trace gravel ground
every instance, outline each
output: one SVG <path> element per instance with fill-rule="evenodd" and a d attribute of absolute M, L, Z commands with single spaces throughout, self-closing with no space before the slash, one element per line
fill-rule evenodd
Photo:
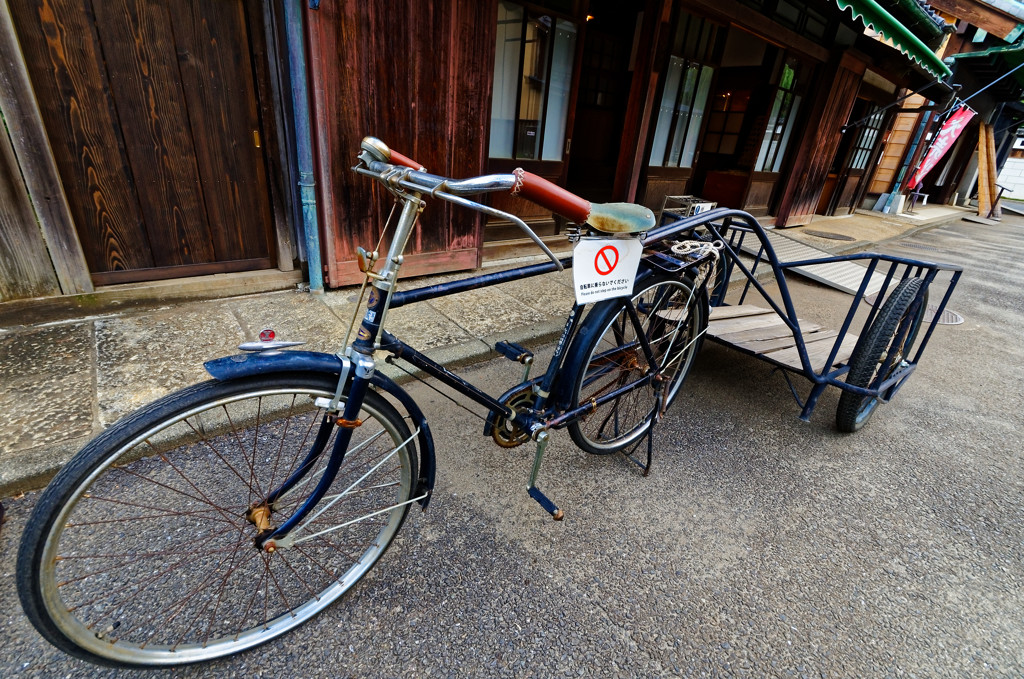
<path fill-rule="evenodd" d="M 783 377 L 756 360 L 707 345 L 683 393 L 656 433 L 654 469 L 646 479 L 623 457 L 592 457 L 574 448 L 564 432 L 553 437 L 539 485 L 566 511 L 566 521 L 554 524 L 524 492 L 532 449 L 501 450 L 480 436 L 480 422 L 424 387 L 412 389 L 430 418 L 440 455 L 436 494 L 427 513 L 413 512 L 390 552 L 357 590 L 301 629 L 254 651 L 220 662 L 148 676 L 295 677 L 387 676 L 1018 677 L 1024 674 L 1022 413 L 1024 290 L 1022 219 L 1009 218 L 995 228 L 959 223 L 880 248 L 909 256 L 962 263 L 968 270 L 950 305 L 967 319 L 963 325 L 938 327 L 921 367 L 904 390 L 857 435 L 840 435 L 832 425 L 838 394 L 826 393 L 810 423 L 801 423 Z M 65 657 L 40 639 L 19 609 L 13 577 L 16 542 L 36 495 L 4 500 L 8 520 L 0 532 L 0 677 L 134 676 L 140 673 L 105 670 Z M 797 307 L 806 317 L 827 319 L 848 297 L 815 286 L 799 285 Z M 467 377 L 482 385 L 510 384 L 518 377 L 515 365 L 497 360 L 467 371 Z"/>

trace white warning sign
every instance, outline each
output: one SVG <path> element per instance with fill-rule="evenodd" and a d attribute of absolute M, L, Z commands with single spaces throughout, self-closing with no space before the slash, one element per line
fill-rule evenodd
<path fill-rule="evenodd" d="M 580 240 L 574 248 L 573 259 L 574 285 L 576 301 L 580 304 L 590 303 L 631 294 L 643 248 L 642 243 L 636 239 L 584 239 Z"/>

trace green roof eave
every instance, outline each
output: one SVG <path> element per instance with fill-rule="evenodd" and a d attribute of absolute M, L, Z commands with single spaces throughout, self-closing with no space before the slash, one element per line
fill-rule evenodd
<path fill-rule="evenodd" d="M 949 67 L 915 35 L 874 0 L 834 0 L 841 10 L 849 9 L 853 18 L 861 21 L 865 27 L 870 28 L 891 42 L 902 53 L 937 78 L 942 78 L 951 74 Z"/>
<path fill-rule="evenodd" d="M 994 46 L 984 50 L 972 52 L 951 55 L 952 59 L 956 60 L 974 58 L 982 58 L 994 55 L 1017 56 L 1017 53 L 1024 52 L 1024 39 L 1019 39 L 1016 43 L 999 46 Z"/>
<path fill-rule="evenodd" d="M 936 23 L 936 19 L 926 11 L 918 0 L 896 0 L 896 5 L 902 12 L 901 16 L 906 16 L 910 20 L 903 23 L 925 41 L 937 45 L 938 43 L 932 43 L 933 39 L 939 42 L 944 34 L 943 26 L 945 22 L 941 25 Z M 953 31 L 952 27 L 948 26 L 946 30 Z"/>

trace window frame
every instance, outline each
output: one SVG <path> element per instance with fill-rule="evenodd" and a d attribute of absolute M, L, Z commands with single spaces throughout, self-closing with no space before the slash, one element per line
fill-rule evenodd
<path fill-rule="evenodd" d="M 652 116 L 644 160 L 647 173 L 666 174 L 682 173 L 689 175 L 697 164 L 702 150 L 702 142 L 712 109 L 712 98 L 719 65 L 716 55 L 724 41 L 724 26 L 704 16 L 687 11 L 674 2 L 671 24 L 670 42 L 660 74 L 656 98 L 659 107 L 657 115 Z M 651 159 L 656 150 L 665 94 L 670 85 L 669 71 L 674 59 L 678 59 L 682 70 L 678 82 L 660 163 L 654 164 Z M 682 139 L 677 160 L 672 160 L 672 150 L 680 131 L 679 106 L 685 93 L 687 73 L 692 67 L 695 73 L 685 124 L 682 128 Z M 700 25 L 695 29 L 700 37 L 698 46 L 687 48 L 684 39 L 677 50 L 680 36 L 684 37 L 692 31 L 693 22 Z M 694 106 L 705 83 L 703 107 L 697 121 L 693 118 Z M 688 165 L 681 164 L 688 148 L 692 156 Z"/>
<path fill-rule="evenodd" d="M 565 162 L 571 148 L 571 131 L 579 81 L 579 61 L 583 32 L 582 19 L 532 3 L 509 0 L 504 0 L 507 4 L 517 6 L 521 11 L 517 76 L 509 155 L 493 155 L 494 92 L 488 126 L 487 161 L 491 167 L 512 167 L 537 168 Z M 546 46 L 544 57 L 544 89 L 538 121 L 538 132 L 535 144 L 536 152 L 534 157 L 518 156 L 518 134 L 522 118 L 523 84 L 526 79 L 525 68 L 527 56 L 527 35 L 530 22 L 548 16 L 551 21 L 551 38 Z M 544 159 L 544 147 L 546 136 L 549 132 L 547 119 L 551 97 L 552 72 L 556 53 L 554 36 L 561 21 L 574 25 L 575 33 L 570 50 L 572 60 L 567 70 L 566 110 L 563 114 L 562 144 L 557 158 Z M 496 61 L 493 76 L 498 72 Z"/>

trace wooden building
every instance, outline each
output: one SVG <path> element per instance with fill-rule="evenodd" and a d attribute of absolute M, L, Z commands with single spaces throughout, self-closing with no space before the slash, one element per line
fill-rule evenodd
<path fill-rule="evenodd" d="M 741 208 L 782 227 L 858 205 L 896 112 L 877 113 L 905 91 L 919 89 L 947 72 L 932 52 L 944 38 L 943 24 L 917 0 L 894 0 L 880 13 L 872 0 L 392 0 L 388 2 L 287 0 L 302 6 L 306 72 L 289 72 L 282 4 L 268 0 L 84 0 L 0 0 L 0 105 L 9 134 L 0 140 L 0 299 L 90 291 L 94 286 L 231 271 L 292 269 L 303 257 L 296 138 L 311 134 L 323 274 L 331 288 L 357 281 L 355 247 L 375 247 L 389 206 L 384 196 L 350 170 L 361 137 L 371 133 L 438 174 L 460 177 L 525 168 L 596 201 L 637 201 L 660 210 L 667 196 L 690 195 Z M 511 225 L 437 203 L 416 231 L 405 271 L 412 274 L 476 268 L 486 261 L 531 252 Z M 553 243 L 564 241 L 552 216 L 510 197 L 494 196 L 493 205 L 517 213 Z M 309 84 L 309 101 L 290 102 L 297 77 Z M 309 106 L 311 133 L 298 123 Z"/>
<path fill-rule="evenodd" d="M 855 206 L 864 194 L 890 114 L 870 116 L 907 88 L 918 89 L 948 72 L 931 51 L 945 36 L 944 23 L 917 4 L 916 47 L 905 37 L 912 32 L 890 15 L 888 25 L 849 0 L 556 0 L 524 2 L 505 0 L 366 3 L 340 0 L 307 12 L 322 206 L 326 226 L 325 267 L 331 286 L 355 281 L 354 246 L 375 244 L 380 210 L 366 211 L 372 188 L 347 170 L 361 136 L 372 133 L 441 175 L 466 176 L 526 168 L 594 201 L 633 200 L 660 211 L 666 196 L 693 195 L 746 210 L 778 225 L 793 225 Z M 512 225 L 444 206 L 425 218 L 411 267 L 416 271 L 465 268 L 531 250 Z M 494 196 L 493 205 L 517 213 L 557 247 L 560 224 L 547 213 L 509 197 Z M 888 45 L 865 31 L 865 18 L 888 39 Z M 864 118 L 869 121 L 844 133 L 844 124 Z"/>
<path fill-rule="evenodd" d="M 0 105 L 6 128 L 0 136 L 0 223 L 0 299 L 90 292 L 99 286 L 240 271 L 293 268 L 296 257 L 282 131 L 290 124 L 283 112 L 279 66 L 286 62 L 276 50 L 274 4 L 239 0 L 165 2 L 106 0 L 0 0 Z"/>

